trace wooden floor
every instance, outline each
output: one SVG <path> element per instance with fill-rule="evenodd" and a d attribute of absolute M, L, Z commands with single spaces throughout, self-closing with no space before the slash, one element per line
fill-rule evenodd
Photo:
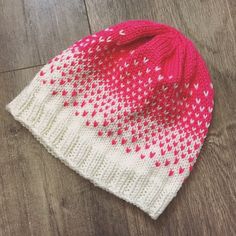
<path fill-rule="evenodd" d="M 105 236 L 109 235 L 116 236 L 191 235 L 210 235 L 223 236 L 236 235 L 236 47 L 236 0 L 147 0 L 68 0 L 0 0 L 0 146 L 0 235 L 6 236 L 11 235 L 47 235 Z M 128 19 L 149 19 L 168 24 L 177 28 L 193 40 L 205 59 L 211 72 L 215 91 L 215 106 L 213 120 L 208 137 L 201 152 L 199 160 L 190 176 L 178 194 L 158 220 L 154 221 L 139 209 L 98 188 L 75 173 L 53 157 L 34 139 L 32 135 L 9 115 L 5 109 L 5 105 L 15 97 L 47 60 L 86 35 L 102 29 L 110 25 Z"/>

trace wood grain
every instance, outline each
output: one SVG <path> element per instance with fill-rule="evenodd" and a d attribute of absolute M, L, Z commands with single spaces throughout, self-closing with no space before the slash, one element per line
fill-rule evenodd
<path fill-rule="evenodd" d="M 5 71 L 45 64 L 50 58 L 58 54 L 62 50 L 66 48 L 83 36 L 89 34 L 89 28 L 84 4 L 83 0 L 72 0 L 68 1 L 58 0 L 32 0 L 28 1 L 20 0 L 6 0 L 0 1 L 0 72 Z"/>
<path fill-rule="evenodd" d="M 236 61 L 236 20 L 235 16 L 236 8 L 233 0 L 201 0 L 191 1 L 151 0 L 147 1 L 135 0 L 106 0 L 64 1 L 60 0 L 38 1 L 15 1 L 11 0 L 0 2 L 0 77 L 0 193 L 0 235 L 70 235 L 93 236 L 120 235 L 124 236 L 179 235 L 228 235 L 236 235 L 236 158 L 236 73 L 235 69 Z M 169 24 L 179 29 L 193 40 L 207 63 L 212 76 L 215 92 L 215 107 L 210 131 L 194 170 L 176 197 L 156 222 L 139 209 L 96 187 L 72 171 L 50 155 L 33 137 L 30 133 L 10 116 L 5 109 L 5 105 L 15 97 L 33 77 L 39 69 L 39 64 L 44 64 L 46 60 L 68 46 L 74 41 L 89 33 L 89 26 L 93 32 L 127 19 L 143 19 L 150 19 Z"/>

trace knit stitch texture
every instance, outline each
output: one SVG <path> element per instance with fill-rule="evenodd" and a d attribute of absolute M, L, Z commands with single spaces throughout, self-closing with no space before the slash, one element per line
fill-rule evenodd
<path fill-rule="evenodd" d="M 124 22 L 84 38 L 73 45 L 51 60 L 39 72 L 31 82 L 7 107 L 8 111 L 20 122 L 31 131 L 36 138 L 46 147 L 48 151 L 78 173 L 91 181 L 98 186 L 139 207 L 155 219 L 160 215 L 179 190 L 184 180 L 189 174 L 199 154 L 210 124 L 213 107 L 213 88 L 209 74 L 204 62 L 191 41 L 175 29 L 163 24 L 147 21 L 136 20 Z"/>

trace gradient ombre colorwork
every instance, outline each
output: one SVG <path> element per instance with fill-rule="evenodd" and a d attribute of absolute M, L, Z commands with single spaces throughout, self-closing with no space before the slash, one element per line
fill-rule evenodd
<path fill-rule="evenodd" d="M 124 22 L 108 28 L 95 34 L 84 38 L 73 45 L 51 60 L 41 70 L 32 81 L 7 107 L 14 117 L 30 130 L 43 145 L 56 157 L 80 174 L 102 188 L 139 207 L 155 219 L 159 216 L 178 191 L 184 180 L 189 174 L 197 158 L 210 124 L 213 107 L 213 87 L 206 65 L 191 41 L 175 29 L 163 24 L 138 20 Z"/>

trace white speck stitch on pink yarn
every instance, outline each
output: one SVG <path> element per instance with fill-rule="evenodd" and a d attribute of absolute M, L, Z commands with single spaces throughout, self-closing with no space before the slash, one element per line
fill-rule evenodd
<path fill-rule="evenodd" d="M 57 56 L 45 65 L 28 87 L 14 100 L 8 106 L 8 110 L 40 140 L 52 154 L 60 159 L 73 169 L 99 186 L 136 205 L 156 219 L 176 194 L 185 178 L 189 175 L 198 156 L 210 124 L 213 107 L 213 88 L 209 74 L 205 64 L 192 42 L 175 29 L 165 25 L 147 21 L 126 21 L 80 40 Z"/>

